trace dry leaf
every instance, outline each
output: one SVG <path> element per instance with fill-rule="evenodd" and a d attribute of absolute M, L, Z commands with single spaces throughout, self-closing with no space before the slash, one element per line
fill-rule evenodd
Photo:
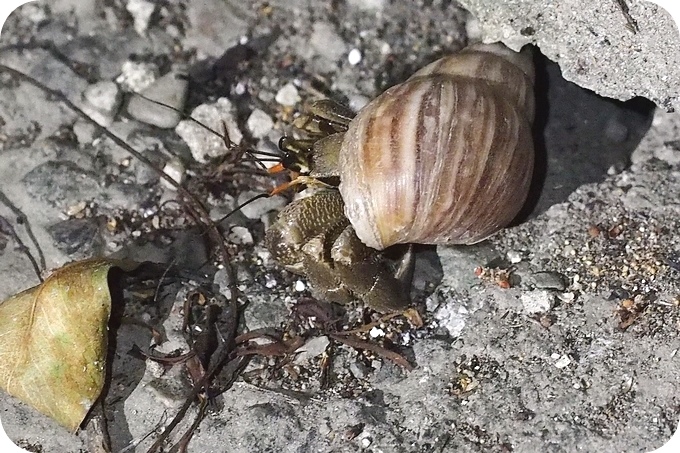
<path fill-rule="evenodd" d="M 9 393 L 54 419 L 72 432 L 76 430 L 101 392 L 105 376 L 108 331 L 107 326 L 111 310 L 111 298 L 108 285 L 109 270 L 115 266 L 131 270 L 133 266 L 114 261 L 101 259 L 77 262 L 58 269 L 42 284 L 18 294 L 0 304 L 0 386 Z"/>

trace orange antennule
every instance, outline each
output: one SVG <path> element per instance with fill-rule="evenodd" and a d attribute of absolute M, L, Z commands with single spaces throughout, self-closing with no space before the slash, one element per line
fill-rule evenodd
<path fill-rule="evenodd" d="M 286 170 L 285 165 L 284 167 L 283 163 L 278 163 L 270 168 L 266 171 L 270 174 L 274 174 L 279 173 Z"/>

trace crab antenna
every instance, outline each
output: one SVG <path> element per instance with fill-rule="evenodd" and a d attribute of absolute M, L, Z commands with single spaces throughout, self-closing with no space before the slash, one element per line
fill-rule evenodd
<path fill-rule="evenodd" d="M 263 151 L 257 150 L 251 150 L 251 153 L 254 154 L 261 154 L 261 155 L 275 158 L 280 159 L 281 157 L 281 155 L 280 154 Z"/>
<path fill-rule="evenodd" d="M 232 215 L 239 211 L 244 207 L 249 204 L 259 199 L 263 198 L 267 198 L 271 195 L 267 193 L 263 193 L 255 196 L 249 199 L 237 206 L 231 211 L 217 221 L 216 223 L 221 223 Z"/>

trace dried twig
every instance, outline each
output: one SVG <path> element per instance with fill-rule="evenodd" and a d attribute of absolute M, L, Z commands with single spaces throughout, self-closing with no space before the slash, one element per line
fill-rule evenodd
<path fill-rule="evenodd" d="M 329 333 L 328 335 L 335 340 L 354 348 L 368 350 L 410 371 L 413 370 L 413 366 L 401 355 L 393 351 L 387 349 L 377 344 L 363 340 L 353 335 L 345 336 Z"/>

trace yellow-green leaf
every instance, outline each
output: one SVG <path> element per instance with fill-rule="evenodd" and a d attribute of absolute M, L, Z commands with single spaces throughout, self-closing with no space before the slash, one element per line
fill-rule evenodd
<path fill-rule="evenodd" d="M 115 261 L 99 259 L 83 261 L 67 265 L 57 270 L 42 284 L 18 294 L 0 304 L 0 386 L 9 393 L 52 418 L 71 431 L 76 430 L 101 392 L 104 383 L 108 334 L 107 326 L 111 310 L 111 299 L 108 283 L 108 275 L 111 267 L 121 264 Z"/>

